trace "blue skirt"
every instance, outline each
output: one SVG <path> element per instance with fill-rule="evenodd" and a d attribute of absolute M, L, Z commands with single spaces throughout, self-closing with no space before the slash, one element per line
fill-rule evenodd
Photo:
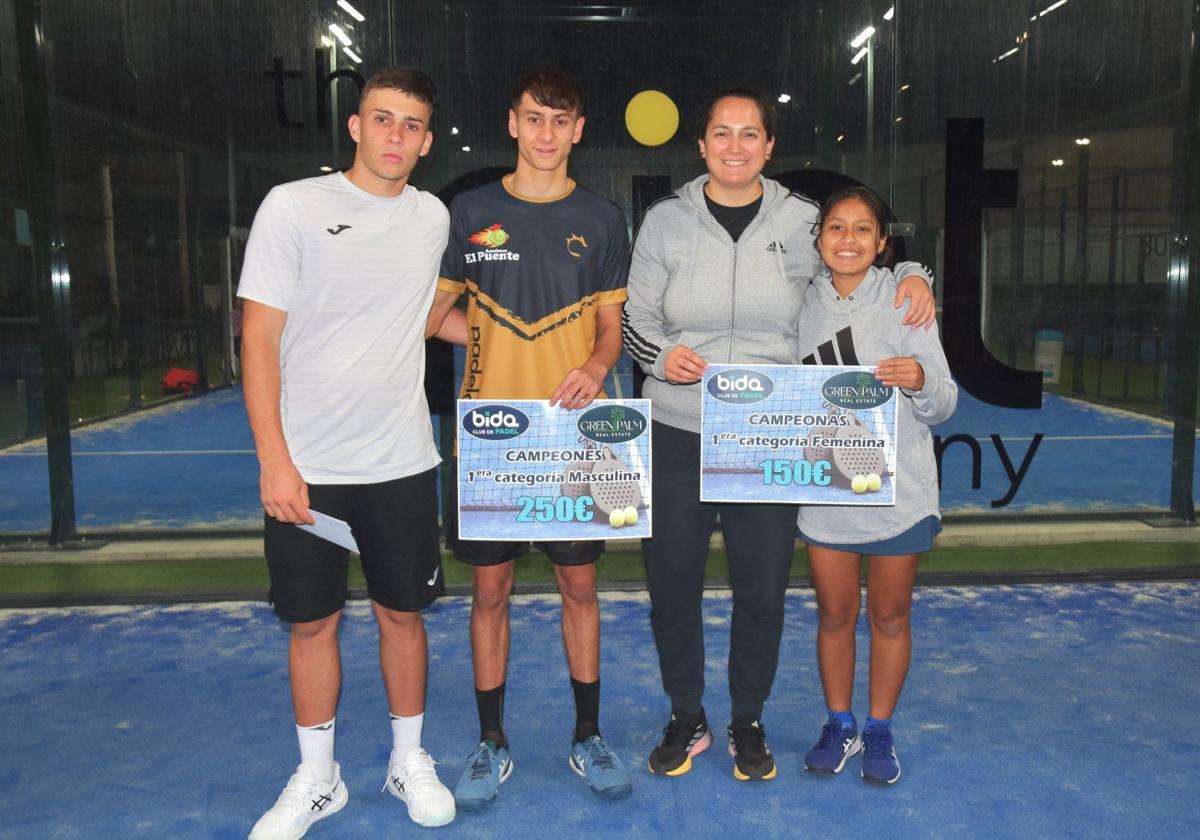
<path fill-rule="evenodd" d="M 924 553 L 932 549 L 933 539 L 943 529 L 939 517 L 930 515 L 902 533 L 893 537 L 872 542 L 855 544 L 839 544 L 827 543 L 811 539 L 801 531 L 798 531 L 799 537 L 806 544 L 842 551 L 875 556 L 901 556 Z"/>

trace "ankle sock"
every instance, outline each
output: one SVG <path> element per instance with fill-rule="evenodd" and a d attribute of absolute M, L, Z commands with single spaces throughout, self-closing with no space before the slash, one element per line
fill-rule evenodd
<path fill-rule="evenodd" d="M 326 783 L 332 781 L 334 774 L 334 755 L 335 718 L 323 724 L 307 727 L 296 725 L 302 764 L 317 778 Z"/>
<path fill-rule="evenodd" d="M 892 723 L 892 719 L 879 719 L 868 716 L 864 727 L 864 731 L 868 730 L 875 727 L 879 727 L 890 731 Z"/>
<path fill-rule="evenodd" d="M 599 734 L 598 722 L 600 693 L 600 684 L 599 680 L 589 683 L 583 683 L 571 677 L 570 682 L 574 698 L 576 713 L 576 723 L 573 737 L 575 742 L 580 742 L 591 736 Z"/>
<path fill-rule="evenodd" d="M 395 755 L 402 756 L 414 748 L 420 748 L 424 714 L 422 713 L 414 716 L 402 716 L 391 714 L 391 725 L 393 740 L 392 750 Z"/>
<path fill-rule="evenodd" d="M 843 729 L 848 729 L 854 732 L 858 732 L 857 720 L 851 711 L 834 711 L 830 710 L 829 715 L 829 719 L 837 720 Z"/>
<path fill-rule="evenodd" d="M 503 706 L 506 683 L 501 683 L 498 687 L 486 690 L 475 689 L 478 713 L 480 722 L 480 741 L 491 741 L 497 748 L 506 746 L 507 742 L 503 729 Z"/>

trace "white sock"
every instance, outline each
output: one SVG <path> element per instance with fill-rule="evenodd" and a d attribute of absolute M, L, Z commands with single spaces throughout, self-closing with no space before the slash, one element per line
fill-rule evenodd
<path fill-rule="evenodd" d="M 405 717 L 391 714 L 391 725 L 393 737 L 393 751 L 395 755 L 402 756 L 411 750 L 420 747 L 424 713 L 413 716 Z"/>
<path fill-rule="evenodd" d="M 335 718 L 323 724 L 308 727 L 296 726 L 302 765 L 307 767 L 316 778 L 327 783 L 334 779 L 334 754 Z"/>

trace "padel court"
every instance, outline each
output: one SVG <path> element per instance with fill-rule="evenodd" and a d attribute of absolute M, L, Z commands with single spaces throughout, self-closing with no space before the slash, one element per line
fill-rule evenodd
<path fill-rule="evenodd" d="M 1047 394 L 1040 411 L 1005 409 L 981 402 L 960 390 L 958 410 L 950 420 L 935 430 L 943 441 L 942 511 L 949 514 L 991 511 L 995 502 L 1006 512 L 1068 513 L 1161 510 L 1169 506 L 1172 428 L 1168 422 Z M 72 440 L 78 526 L 81 531 L 142 528 L 259 528 L 256 458 L 239 388 L 228 388 L 74 430 Z M 0 496 L 0 532 L 46 531 L 49 527 L 47 469 L 44 442 L 36 441 L 0 450 L 0 486 L 21 490 Z M 619 393 L 632 394 L 627 378 Z"/>
<path fill-rule="evenodd" d="M 506 722 L 517 768 L 489 812 L 460 815 L 439 837 L 523 837 L 549 826 L 564 836 L 716 837 L 1061 838 L 1200 836 L 1200 736 L 1187 719 L 1200 673 L 1200 583 L 1177 583 L 917 589 L 913 667 L 895 721 L 903 777 L 894 788 L 867 787 L 857 776 L 857 762 L 835 779 L 802 773 L 802 754 L 816 737 L 824 715 L 813 648 L 816 616 L 811 592 L 790 593 L 780 672 L 763 720 L 780 772 L 774 782 L 737 783 L 722 742 L 696 759 L 692 773 L 671 781 L 643 770 L 666 714 L 644 594 L 603 594 L 602 729 L 634 771 L 634 796 L 617 804 L 599 801 L 567 767 L 566 750 L 573 715 L 559 633 L 557 597 L 515 597 Z M 85 608 L 0 612 L 0 712 L 0 838 L 241 838 L 275 797 L 297 760 L 286 676 L 287 629 L 262 604 L 230 603 L 202 606 Z M 380 791 L 390 743 L 385 702 L 376 666 L 374 622 L 362 602 L 349 606 L 341 628 L 344 676 L 336 749 L 351 796 L 346 810 L 309 831 L 313 839 L 417 836 L 400 803 Z M 467 629 L 469 602 L 446 597 L 427 613 L 431 658 L 425 743 L 452 785 L 477 734 Z M 713 727 L 727 723 L 728 592 L 713 591 L 706 602 L 708 661 L 706 707 Z M 864 716 L 866 677 L 860 661 L 854 710 Z"/>

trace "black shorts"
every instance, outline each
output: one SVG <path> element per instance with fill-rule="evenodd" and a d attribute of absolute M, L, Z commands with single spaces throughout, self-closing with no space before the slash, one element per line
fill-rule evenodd
<path fill-rule="evenodd" d="M 494 566 L 507 562 L 527 553 L 534 547 L 544 551 L 555 565 L 566 566 L 578 566 L 594 563 L 605 549 L 604 540 L 561 541 L 509 541 L 461 540 L 458 536 L 457 493 L 457 469 L 452 469 L 453 483 L 450 505 L 446 517 L 446 545 L 458 559 L 472 566 Z"/>
<path fill-rule="evenodd" d="M 342 485 L 309 485 L 310 508 L 347 522 L 358 545 L 370 599 L 388 609 L 409 612 L 426 608 L 444 592 L 437 520 L 436 467 L 419 474 L 376 484 Z M 349 551 L 295 526 L 265 516 L 265 551 L 270 577 L 270 600 L 280 620 L 305 623 L 327 617 L 342 608 L 346 600 Z"/>

